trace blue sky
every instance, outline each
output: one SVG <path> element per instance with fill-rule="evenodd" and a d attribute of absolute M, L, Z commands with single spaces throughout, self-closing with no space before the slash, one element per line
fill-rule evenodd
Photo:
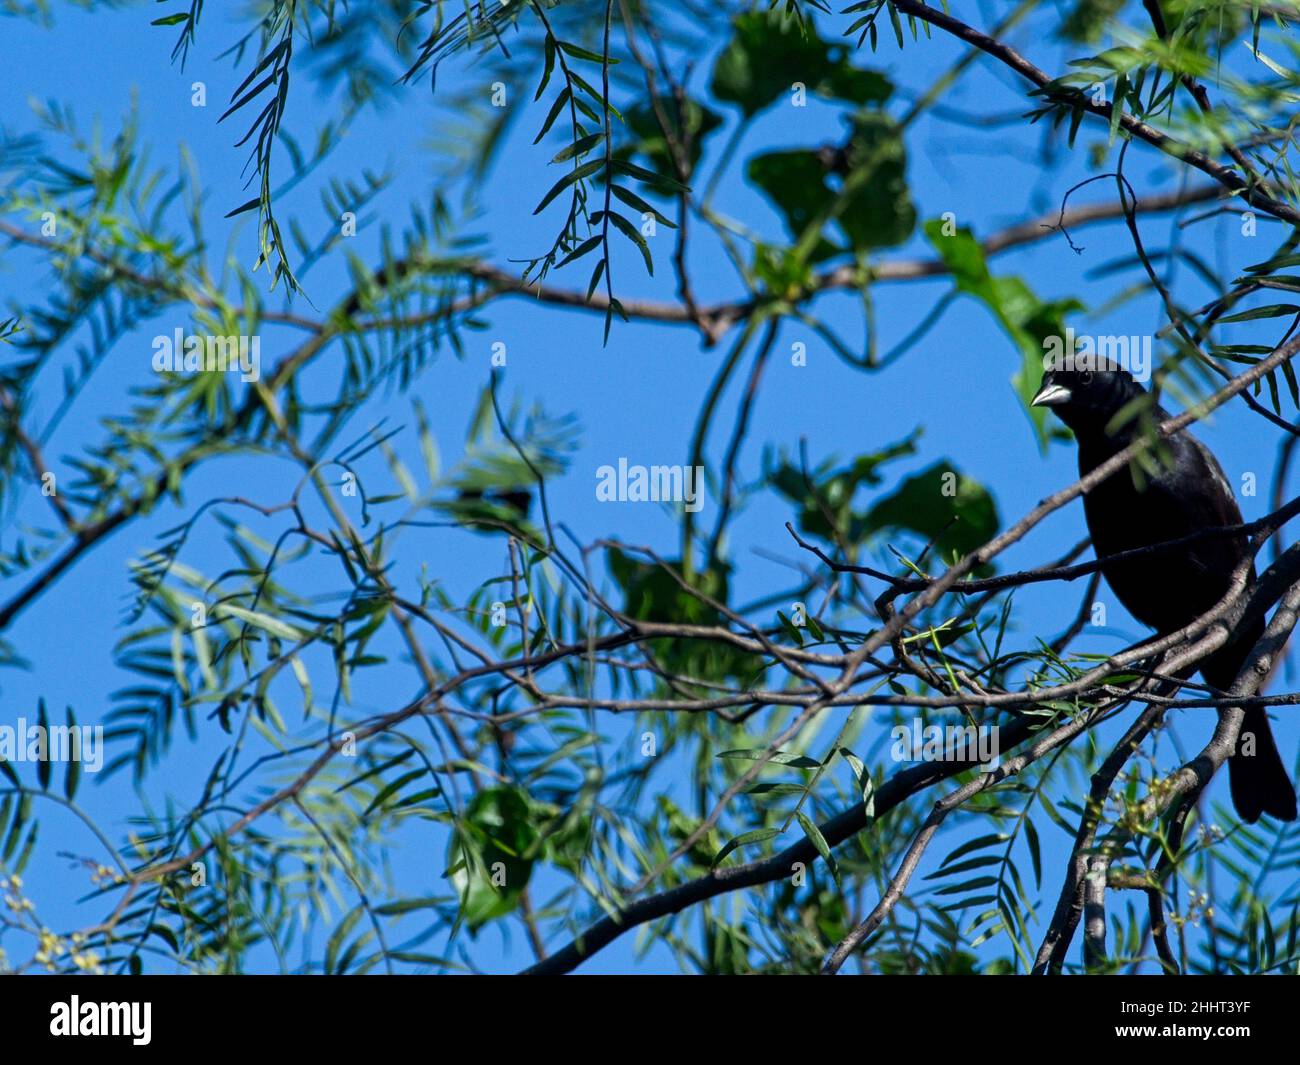
<path fill-rule="evenodd" d="M 633 462 L 682 462 L 699 405 L 727 347 L 704 350 L 688 328 L 617 324 L 606 347 L 599 316 L 536 306 L 524 297 L 491 304 L 463 359 L 444 349 L 414 388 L 428 410 L 445 464 L 455 461 L 496 340 L 508 345 L 504 392 L 580 418 L 584 436 L 568 475 L 550 487 L 550 505 L 585 543 L 607 535 L 673 552 L 678 528 L 674 515 L 652 507 L 595 503 L 595 468 L 626 455 Z M 756 406 L 741 469 L 745 481 L 757 477 L 764 442 L 795 450 L 805 438 L 811 460 L 868 452 L 924 427 L 918 454 L 891 467 L 886 487 L 944 456 L 993 490 L 1004 524 L 1076 477 L 1073 449 L 1057 444 L 1041 455 L 1009 379 L 1020 361 L 1015 347 L 981 305 L 961 298 L 919 348 L 884 371 L 869 376 L 843 365 L 811 331 L 786 322 L 775 350 L 806 343 L 808 366 L 776 358 Z M 69 103 L 85 129 L 96 120 L 111 134 L 134 100 L 155 165 L 172 165 L 180 141 L 194 153 L 206 190 L 210 241 L 249 265 L 256 254 L 250 214 L 234 225 L 221 216 L 248 197 L 239 179 L 243 127 L 216 121 L 247 68 L 216 59 L 234 37 L 213 4 L 185 71 L 168 61 L 174 31 L 149 27 L 153 4 L 93 14 L 61 9 L 54 29 L 5 18 L 8 68 L 0 85 L 0 122 L 13 135 L 35 129 L 28 99 Z M 21 616 L 7 636 L 32 669 L 0 673 L 2 719 L 33 714 L 40 695 L 55 709 L 71 704 L 83 723 L 100 719 L 124 678 L 111 657 L 130 587 L 127 565 L 188 511 L 169 504 L 99 546 Z M 1094 173 L 1082 148 L 1050 170 L 1041 165 L 1042 130 L 1015 124 L 992 136 L 927 115 L 910 138 L 909 178 L 921 220 L 950 211 L 979 235 L 1057 207 L 1064 190 Z M 278 204 L 318 234 L 325 223 L 317 198 L 323 179 L 391 166 L 394 183 L 372 206 L 351 250 L 373 262 L 383 221 L 400 229 L 409 203 L 423 200 L 444 161 L 427 147 L 439 106 L 424 82 L 399 90 L 382 112 L 364 114 L 326 165 Z M 553 178 L 541 168 L 556 148 L 530 144 L 543 112 L 534 105 L 518 119 L 486 185 L 485 210 L 471 229 L 487 235 L 493 261 L 526 258 L 551 238 L 557 220 L 531 210 Z M 1112 223 L 1077 233 L 1078 256 L 1058 236 L 994 261 L 994 271 L 1019 273 L 1043 299 L 1075 297 L 1095 308 L 1116 292 L 1116 281 L 1089 272 L 1131 250 L 1123 225 Z M 174 309 L 120 341 L 92 389 L 78 400 L 50 457 L 56 467 L 98 437 L 97 419 L 121 407 L 127 387 L 147 380 L 150 337 L 185 323 Z M 738 600 L 756 598 L 787 585 L 791 573 L 766 555 L 804 562 L 782 526 L 792 516 L 771 493 L 747 508 L 733 526 L 731 553 L 739 567 Z M 26 879 L 48 925 L 69 928 L 93 919 L 93 910 L 73 904 L 89 884 L 54 852 L 93 853 L 93 840 L 74 821 L 46 811 L 42 852 Z M 504 565 L 502 546 L 439 529 L 405 534 L 396 574 L 410 580 L 425 560 L 460 597 Z M 1267 486 L 1278 439 L 1264 422 L 1236 403 L 1201 430 L 1235 484 L 1249 471 Z M 844 110 L 811 97 L 806 110 L 777 104 L 754 124 L 737 155 L 840 138 Z M 187 504 L 237 491 L 275 502 L 291 491 L 298 471 L 245 459 L 205 465 L 187 486 Z M 859 62 L 886 71 L 901 88 L 890 109 L 899 112 L 962 52 L 940 36 L 899 53 L 883 33 L 880 52 Z M 1231 216 L 1197 225 L 1183 237 L 1230 277 L 1269 254 L 1268 222 L 1252 240 Z M 879 285 L 875 291 L 882 351 L 904 337 L 950 284 L 940 280 Z M 978 113 L 1020 112 L 1024 103 L 1012 76 L 982 61 L 962 78 L 946 103 Z M 211 755 L 184 738 L 146 781 L 151 801 L 192 799 Z M 1055 559 L 1084 534 L 1077 503 L 1052 516 L 1003 559 L 1007 568 Z M 1018 596 L 1023 634 L 1060 632 L 1074 615 L 1082 585 L 1028 588 Z M 615 256 L 618 294 L 671 300 L 668 232 L 660 229 L 651 279 L 630 247 Z M 779 240 L 780 219 L 734 166 L 719 188 L 717 208 Z M 1110 314 L 1072 319 L 1080 333 L 1149 333 L 1161 323 L 1156 302 L 1144 299 Z M 715 244 L 696 243 L 692 263 L 701 300 L 736 298 L 742 292 Z M 425 837 L 399 852 L 394 873 L 416 893 L 436 888 L 444 852 Z M 119 836 L 138 802 L 125 775 L 83 793 L 83 801 Z M 14 251 L 0 259 L 0 294 L 19 300 L 40 296 L 48 279 L 31 252 Z M 517 969 L 531 958 L 522 939 L 487 930 L 471 953 L 489 971 Z M 306 141 L 332 106 L 303 75 L 294 84 L 288 127 Z M 638 962 L 628 934 L 582 971 L 670 971 L 674 963 L 662 950 Z M 1182 175 L 1170 161 L 1134 147 L 1127 170 L 1140 192 L 1172 188 Z M 1110 626 L 1085 634 L 1080 650 L 1116 649 L 1143 633 L 1105 590 Z M 863 335 L 858 296 L 843 292 L 821 298 L 818 313 L 852 339 Z M 308 275 L 308 294 L 317 308 L 329 307 L 347 280 L 341 258 L 333 256 Z M 406 670 L 366 690 L 359 709 L 389 709 L 416 694 Z M 1065 51 L 1033 24 L 1010 35 L 1047 69 L 1063 70 Z M 20 523 L 45 522 L 45 501 L 29 489 L 5 520 L 4 548 Z M 1208 736 L 1209 719 L 1184 712 L 1175 729 L 1188 747 Z M 1059 884 L 1064 836 L 1046 841 L 1045 893 Z M 209 525 L 189 547 L 200 560 L 221 558 L 219 530 Z M 440 87 L 463 87 L 482 75 L 460 62 L 440 71 Z M 264 365 L 295 340 L 291 331 L 268 329 L 263 336 Z M 1183 272 L 1174 276 L 1185 306 L 1203 303 L 1208 290 Z M 411 425 L 406 399 L 381 397 L 373 407 Z M 1290 720 L 1276 725 L 1285 758 L 1294 756 L 1300 729 Z M 1247 520 L 1267 511 L 1266 487 L 1240 501 Z M 1147 242 L 1161 243 L 1170 223 L 1165 215 L 1142 222 Z M 886 258 L 930 255 L 919 234 Z M 59 397 L 58 374 L 51 374 L 38 409 L 50 410 Z M 1078 194 L 1079 202 L 1113 197 L 1113 184 L 1100 183 Z M 192 108 L 190 85 L 205 80 L 210 106 Z M 719 421 L 709 452 L 716 461 L 732 421 Z M 1104 141 L 1104 130 L 1086 125 L 1080 145 Z M 553 283 L 578 288 L 588 275 L 581 270 Z M 418 454 L 409 432 L 398 447 L 406 457 Z M 610 725 L 611 744 L 625 742 L 624 730 Z M 712 56 L 698 64 L 697 85 L 706 77 Z M 988 5 L 970 21 L 991 25 Z"/>

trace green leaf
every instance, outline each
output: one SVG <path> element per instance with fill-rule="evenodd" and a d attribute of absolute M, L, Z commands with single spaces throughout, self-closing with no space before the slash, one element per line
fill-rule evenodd
<path fill-rule="evenodd" d="M 345 970 L 340 962 L 339 953 L 347 938 L 365 913 L 364 906 L 358 905 L 349 912 L 339 924 L 331 935 L 327 943 L 324 958 L 324 971 L 328 974 L 338 974 Z"/>
<path fill-rule="evenodd" d="M 254 209 L 260 206 L 261 202 L 260 196 L 250 200 L 233 209 L 224 216 L 226 218 L 231 218 L 243 213 Z"/>
<path fill-rule="evenodd" d="M 839 877 L 838 869 L 833 857 L 829 846 L 816 824 L 800 810 L 796 816 L 807 837 L 819 854 L 827 864 L 834 878 L 838 881 Z"/>
<path fill-rule="evenodd" d="M 621 61 L 615 57 L 608 58 L 603 55 L 570 43 L 559 42 L 559 48 L 571 57 L 592 62 L 603 65 L 607 63 L 611 66 L 616 65 Z"/>
<path fill-rule="evenodd" d="M 675 229 L 676 224 L 639 196 L 627 189 L 614 184 L 611 188 L 614 197 L 622 201 L 643 215 L 650 214 L 654 216 L 659 224 Z"/>
<path fill-rule="evenodd" d="M 777 828 L 764 828 L 754 830 L 732 838 L 715 855 L 711 865 L 716 868 L 730 853 L 741 847 L 771 839 L 779 835 L 781 831 Z"/>
<path fill-rule="evenodd" d="M 733 37 L 714 64 L 710 90 L 717 99 L 737 105 L 748 119 L 790 92 L 797 81 L 812 91 L 859 105 L 885 103 L 892 91 L 892 85 L 882 74 L 853 68 L 849 62 L 851 51 L 842 44 L 831 45 L 820 38 L 811 22 L 788 18 L 778 10 L 754 11 L 739 15 L 733 22 Z"/>
<path fill-rule="evenodd" d="M 1009 837 L 1004 833 L 993 833 L 980 836 L 961 844 L 948 854 L 941 866 L 942 868 L 970 853 L 991 846 L 1003 844 Z"/>
<path fill-rule="evenodd" d="M 611 575 L 624 592 L 626 614 L 643 621 L 667 621 L 678 624 L 712 625 L 725 623 L 722 613 L 687 590 L 693 586 L 718 603 L 727 604 L 729 597 L 729 571 L 722 565 L 684 577 L 680 560 L 668 560 L 662 565 L 642 562 L 614 548 L 606 555 Z M 752 684 L 764 674 L 763 658 L 740 649 L 712 641 L 664 638 L 651 641 L 650 645 L 657 661 L 671 671 L 695 677 L 720 679 L 729 678 Z"/>
<path fill-rule="evenodd" d="M 1101 40 L 1108 27 L 1124 6 L 1126 0 L 1077 0 L 1076 4 L 1063 21 L 1060 34 L 1069 40 L 1080 43 L 1095 44 Z"/>
<path fill-rule="evenodd" d="M 816 217 L 828 209 L 835 193 L 827 186 L 825 169 L 815 152 L 808 150 L 794 150 L 768 153 L 751 158 L 747 166 L 748 180 L 766 194 L 783 215 L 790 235 L 796 239 Z"/>
<path fill-rule="evenodd" d="M 382 809 L 386 801 L 397 793 L 407 784 L 426 775 L 427 770 L 422 766 L 403 774 L 386 784 L 379 790 L 360 816 L 363 821 L 377 809 Z"/>
<path fill-rule="evenodd" d="M 655 108 L 651 101 L 641 101 L 627 110 L 625 123 L 634 140 L 619 150 L 619 158 L 633 153 L 647 160 L 654 171 L 665 178 L 676 180 L 678 173 L 674 150 L 660 123 L 661 110 Z M 690 98 L 684 98 L 679 105 L 676 101 L 661 112 L 678 151 L 684 149 L 687 172 L 693 172 L 702 154 L 706 138 L 723 123 L 721 116 Z M 685 113 L 685 131 L 679 118 L 679 109 Z"/>
<path fill-rule="evenodd" d="M 554 123 L 563 110 L 570 97 L 570 90 L 566 87 L 557 96 L 546 116 L 533 144 L 537 144 L 542 140 L 552 127 Z"/>
<path fill-rule="evenodd" d="M 845 534 L 851 543 L 858 544 L 869 531 L 864 515 L 853 510 L 855 498 L 861 487 L 873 487 L 883 483 L 882 470 L 886 465 L 914 454 L 920 434 L 918 430 L 905 438 L 859 456 L 848 466 L 836 469 L 828 462 L 811 471 L 804 471 L 802 464 L 783 454 L 777 464 L 768 463 L 764 473 L 766 481 L 799 507 L 799 527 L 803 532 L 829 540 Z"/>
<path fill-rule="evenodd" d="M 360 774 L 353 777 L 335 789 L 335 793 L 346 790 L 365 780 L 384 773 L 390 768 L 414 757 L 418 753 L 413 749 L 409 749 L 383 762 Z"/>
<path fill-rule="evenodd" d="M 1284 304 L 1277 304 L 1257 307 L 1252 309 L 1223 317 L 1218 320 L 1219 324 L 1225 324 L 1290 316 L 1300 314 L 1300 305 Z"/>
<path fill-rule="evenodd" d="M 78 745 L 75 749 L 76 757 L 69 757 L 66 772 L 64 788 L 64 795 L 70 801 L 74 800 L 80 780 L 81 759 L 84 755 L 78 739 Z M 66 709 L 66 721 L 70 736 L 77 733 L 78 728 L 74 713 L 70 705 Z"/>
<path fill-rule="evenodd" d="M 803 637 L 800 630 L 784 612 L 778 611 L 777 613 L 778 619 L 788 638 L 797 648 L 803 645 Z"/>
<path fill-rule="evenodd" d="M 581 138 L 562 149 L 553 158 L 552 162 L 561 162 L 577 156 L 581 156 L 603 141 L 604 137 L 602 133 L 596 133 Z"/>
<path fill-rule="evenodd" d="M 961 474 L 944 459 L 904 481 L 895 491 L 872 507 L 867 516 L 868 527 L 878 531 L 906 530 L 916 533 L 927 542 L 934 541 L 933 551 L 946 563 L 981 546 L 995 535 L 1000 525 L 996 504 L 990 494 L 981 484 Z"/>
<path fill-rule="evenodd" d="M 648 170 L 624 159 L 613 159 L 611 163 L 611 168 L 625 174 L 652 185 L 664 186 L 677 191 L 689 191 L 689 187 L 673 178 Z"/>
<path fill-rule="evenodd" d="M 43 697 L 38 700 L 38 727 L 42 736 L 46 737 L 44 756 L 37 763 L 36 769 L 38 782 L 41 789 L 48 790 L 49 783 L 51 778 L 52 764 L 50 758 L 51 753 L 48 742 L 49 730 L 45 701 Z M 18 742 L 23 742 L 22 737 Z"/>
<path fill-rule="evenodd" d="M 884 114 L 868 113 L 854 117 L 854 130 L 846 154 L 847 176 L 843 188 L 833 187 L 827 165 L 819 153 L 805 149 L 767 153 L 751 159 L 746 169 L 750 181 L 767 195 L 783 215 L 791 237 L 804 240 L 814 223 L 835 221 L 854 250 L 863 251 L 898 245 L 909 237 L 916 225 L 916 213 L 906 180 L 906 154 L 900 128 Z"/>
<path fill-rule="evenodd" d="M 449 850 L 448 864 L 461 904 L 461 915 L 472 930 L 514 911 L 529 880 L 534 863 L 532 850 L 540 835 L 532 821 L 530 804 L 526 795 L 515 787 L 503 786 L 484 790 L 476 795 L 467 808 Z"/>
<path fill-rule="evenodd" d="M 539 213 L 566 188 L 601 169 L 604 165 L 604 160 L 597 159 L 584 164 L 569 172 L 552 187 L 534 209 L 533 214 L 535 215 Z"/>
<path fill-rule="evenodd" d="M 423 909 L 431 909 L 442 905 L 448 900 L 444 897 L 419 897 L 407 898 L 378 906 L 374 908 L 375 914 L 382 916 L 395 916 Z"/>
<path fill-rule="evenodd" d="M 863 762 L 849 749 L 841 747 L 840 753 L 848 763 L 854 774 L 864 806 L 865 817 L 869 823 L 874 817 L 874 787 L 870 776 Z"/>
<path fill-rule="evenodd" d="M 807 790 L 807 785 L 785 782 L 759 782 L 744 789 L 744 794 L 755 795 L 790 795 L 794 794 L 803 795 Z"/>
<path fill-rule="evenodd" d="M 735 749 L 719 753 L 716 757 L 720 759 L 739 759 L 757 761 L 765 759 L 770 764 L 784 765 L 799 768 L 813 769 L 820 768 L 822 763 L 815 759 L 801 755 L 786 754 L 780 751 L 772 753 L 769 757 L 764 749 Z"/>
<path fill-rule="evenodd" d="M 562 267 L 567 264 L 588 254 L 602 243 L 602 235 L 597 233 L 584 241 L 557 262 L 556 268 Z"/>
<path fill-rule="evenodd" d="M 806 617 L 807 626 L 812 636 L 814 641 L 819 643 L 825 641 L 825 635 L 816 617 L 809 613 Z"/>
<path fill-rule="evenodd" d="M 653 259 L 647 242 L 638 229 L 628 220 L 616 212 L 611 211 L 608 215 L 609 221 L 632 242 L 637 246 L 641 253 L 649 274 L 653 277 Z"/>
<path fill-rule="evenodd" d="M 881 113 L 870 112 L 855 115 L 847 153 L 849 176 L 846 180 L 860 182 L 837 219 L 855 250 L 862 251 L 895 246 L 905 241 L 915 229 L 916 213 L 906 179 L 906 152 L 901 129 L 892 118 Z"/>
<path fill-rule="evenodd" d="M 262 612 L 250 610 L 224 603 L 216 608 L 223 615 L 229 615 L 281 638 L 300 642 L 305 639 L 305 634 L 293 626 Z"/>

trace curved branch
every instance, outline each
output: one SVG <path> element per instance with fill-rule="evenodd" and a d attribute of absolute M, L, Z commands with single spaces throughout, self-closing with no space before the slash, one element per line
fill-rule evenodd
<path fill-rule="evenodd" d="M 1120 126 L 1132 136 L 1205 173 L 1253 206 L 1293 225 L 1300 225 L 1300 210 L 1265 194 L 1231 168 L 1125 112 L 1121 112 L 1118 121 Z M 1055 80 L 1013 48 L 936 9 L 914 0 L 886 0 L 898 11 L 933 25 L 997 59 L 1040 89 L 1053 85 Z M 1110 122 L 1114 108 L 1111 103 L 1095 103 L 1087 94 L 1079 92 L 1072 104 Z"/>

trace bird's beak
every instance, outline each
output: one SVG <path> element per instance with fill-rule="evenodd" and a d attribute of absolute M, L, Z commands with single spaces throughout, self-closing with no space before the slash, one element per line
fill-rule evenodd
<path fill-rule="evenodd" d="M 1045 384 L 1031 400 L 1031 406 L 1045 406 L 1049 407 L 1063 404 L 1071 400 L 1071 393 L 1069 389 L 1059 384 Z"/>

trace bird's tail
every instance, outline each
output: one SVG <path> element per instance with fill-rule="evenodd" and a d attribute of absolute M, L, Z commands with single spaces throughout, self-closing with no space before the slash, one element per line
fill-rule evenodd
<path fill-rule="evenodd" d="M 1229 758 L 1229 781 L 1234 807 L 1246 823 L 1255 823 L 1264 812 L 1284 822 L 1297 820 L 1297 801 L 1293 783 L 1278 751 L 1264 707 L 1255 704 L 1246 709 L 1236 751 Z"/>
<path fill-rule="evenodd" d="M 1246 707 L 1237 747 L 1228 762 L 1230 791 L 1235 809 L 1245 822 L 1254 823 L 1265 813 L 1283 821 L 1297 820 L 1297 799 L 1291 776 L 1280 755 L 1273 736 L 1265 708 L 1259 705 Z M 1225 691 L 1232 685 L 1244 660 L 1263 632 L 1262 622 L 1255 631 L 1238 635 L 1234 642 L 1203 663 L 1202 674 L 1208 684 Z"/>

